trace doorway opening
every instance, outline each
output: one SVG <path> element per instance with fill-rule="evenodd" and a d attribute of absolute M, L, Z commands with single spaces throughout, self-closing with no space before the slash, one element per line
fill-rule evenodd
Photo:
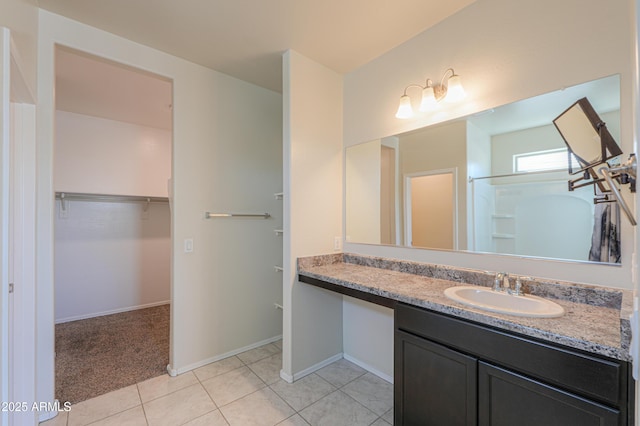
<path fill-rule="evenodd" d="M 457 250 L 457 177 L 455 169 L 446 169 L 405 175 L 405 240 L 411 247 L 416 247 Z"/>
<path fill-rule="evenodd" d="M 62 402 L 76 403 L 165 373 L 169 360 L 169 335 L 171 291 L 171 208 L 172 100 L 173 92 L 171 80 L 134 68 L 62 46 L 55 46 L 55 129 L 53 185 L 56 199 L 54 223 L 54 258 L 56 382 L 55 398 Z"/>

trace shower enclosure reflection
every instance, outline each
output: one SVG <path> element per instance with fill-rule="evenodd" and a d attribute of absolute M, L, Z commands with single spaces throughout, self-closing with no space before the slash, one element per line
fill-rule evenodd
<path fill-rule="evenodd" d="M 398 245 L 412 247 L 477 251 L 573 260 L 588 261 L 594 227 L 593 188 L 582 188 L 571 192 L 567 191 L 567 181 L 572 178 L 567 169 L 567 147 L 553 124 L 553 119 L 578 99 L 587 96 L 615 139 L 619 141 L 620 123 L 620 76 L 612 76 L 507 105 L 476 115 L 349 147 L 346 151 L 346 242 Z M 447 174 L 453 178 L 416 193 L 413 177 Z M 415 229 L 432 229 L 427 232 L 432 238 L 415 237 Z M 599 259 L 606 263 L 620 262 L 619 256 Z"/>

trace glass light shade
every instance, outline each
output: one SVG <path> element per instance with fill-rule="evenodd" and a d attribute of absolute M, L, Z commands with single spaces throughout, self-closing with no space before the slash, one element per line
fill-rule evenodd
<path fill-rule="evenodd" d="M 438 106 L 438 102 L 436 99 L 433 87 L 430 86 L 423 89 L 422 94 L 422 98 L 421 103 L 419 109 L 420 112 L 426 112 L 435 110 Z"/>
<path fill-rule="evenodd" d="M 448 80 L 447 85 L 447 93 L 445 97 L 445 102 L 457 102 L 465 98 L 466 94 L 462 86 L 460 76 L 456 75 L 452 75 Z"/>
<path fill-rule="evenodd" d="M 399 107 L 395 116 L 400 119 L 407 119 L 413 117 L 414 114 L 412 109 L 410 97 L 407 95 L 403 95 L 400 99 Z"/>

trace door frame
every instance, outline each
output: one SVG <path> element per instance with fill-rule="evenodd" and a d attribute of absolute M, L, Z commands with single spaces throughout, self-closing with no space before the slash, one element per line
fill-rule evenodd
<path fill-rule="evenodd" d="M 10 30 L 0 27 L 0 51 L 1 83 L 0 92 L 1 130 L 0 141 L 2 148 L 0 159 L 2 173 L 1 177 L 0 204 L 1 263 L 2 267 L 0 291 L 1 316 L 0 321 L 2 352 L 0 359 L 2 401 L 11 401 L 26 404 L 28 410 L 15 410 L 3 411 L 0 417 L 1 422 L 32 424 L 38 421 L 38 412 L 31 408 L 36 399 L 36 358 L 35 255 L 35 181 L 36 177 L 35 156 L 35 98 L 33 90 L 26 82 L 23 64 L 19 50 L 12 39 Z"/>
<path fill-rule="evenodd" d="M 453 250 L 458 250 L 458 175 L 457 167 L 440 169 L 403 174 L 404 224 L 404 236 L 405 246 L 414 247 L 411 243 L 412 227 L 411 222 L 412 218 L 411 209 L 411 179 L 418 177 L 439 175 L 448 174 L 452 174 L 452 184 L 453 188 L 452 195 L 453 229 Z"/>
<path fill-rule="evenodd" d="M 0 401 L 11 401 L 9 374 L 9 325 L 10 321 L 9 310 L 9 245 L 10 227 L 9 223 L 10 217 L 10 125 L 10 31 L 6 28 L 0 28 Z M 9 413 L 1 409 L 0 414 L 0 423 L 9 424 Z"/>

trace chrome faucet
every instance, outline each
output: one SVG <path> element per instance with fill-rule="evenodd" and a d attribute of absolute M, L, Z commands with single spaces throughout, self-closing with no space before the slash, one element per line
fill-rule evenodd
<path fill-rule="evenodd" d="M 524 291 L 522 287 L 522 280 L 528 280 L 532 279 L 530 277 L 526 277 L 518 276 L 516 279 L 515 286 L 515 290 L 514 288 L 513 294 L 518 296 L 522 296 L 524 295 Z"/>
<path fill-rule="evenodd" d="M 506 290 L 509 287 L 508 274 L 503 272 L 498 272 L 495 276 L 493 288 L 494 291 L 498 291 L 498 292 Z M 507 283 L 507 284 L 505 288 L 504 283 L 505 279 Z"/>
<path fill-rule="evenodd" d="M 504 292 L 511 295 L 521 296 L 525 294 L 524 293 L 522 282 L 523 279 L 530 279 L 530 277 L 526 277 L 516 276 L 514 288 L 512 290 L 510 283 L 508 274 L 504 272 L 499 272 L 495 274 L 494 283 L 493 288 L 492 286 L 493 291 Z"/>
<path fill-rule="evenodd" d="M 506 272 L 504 275 L 502 286 L 502 290 L 508 294 L 512 294 L 512 290 L 510 284 L 509 276 Z"/>

